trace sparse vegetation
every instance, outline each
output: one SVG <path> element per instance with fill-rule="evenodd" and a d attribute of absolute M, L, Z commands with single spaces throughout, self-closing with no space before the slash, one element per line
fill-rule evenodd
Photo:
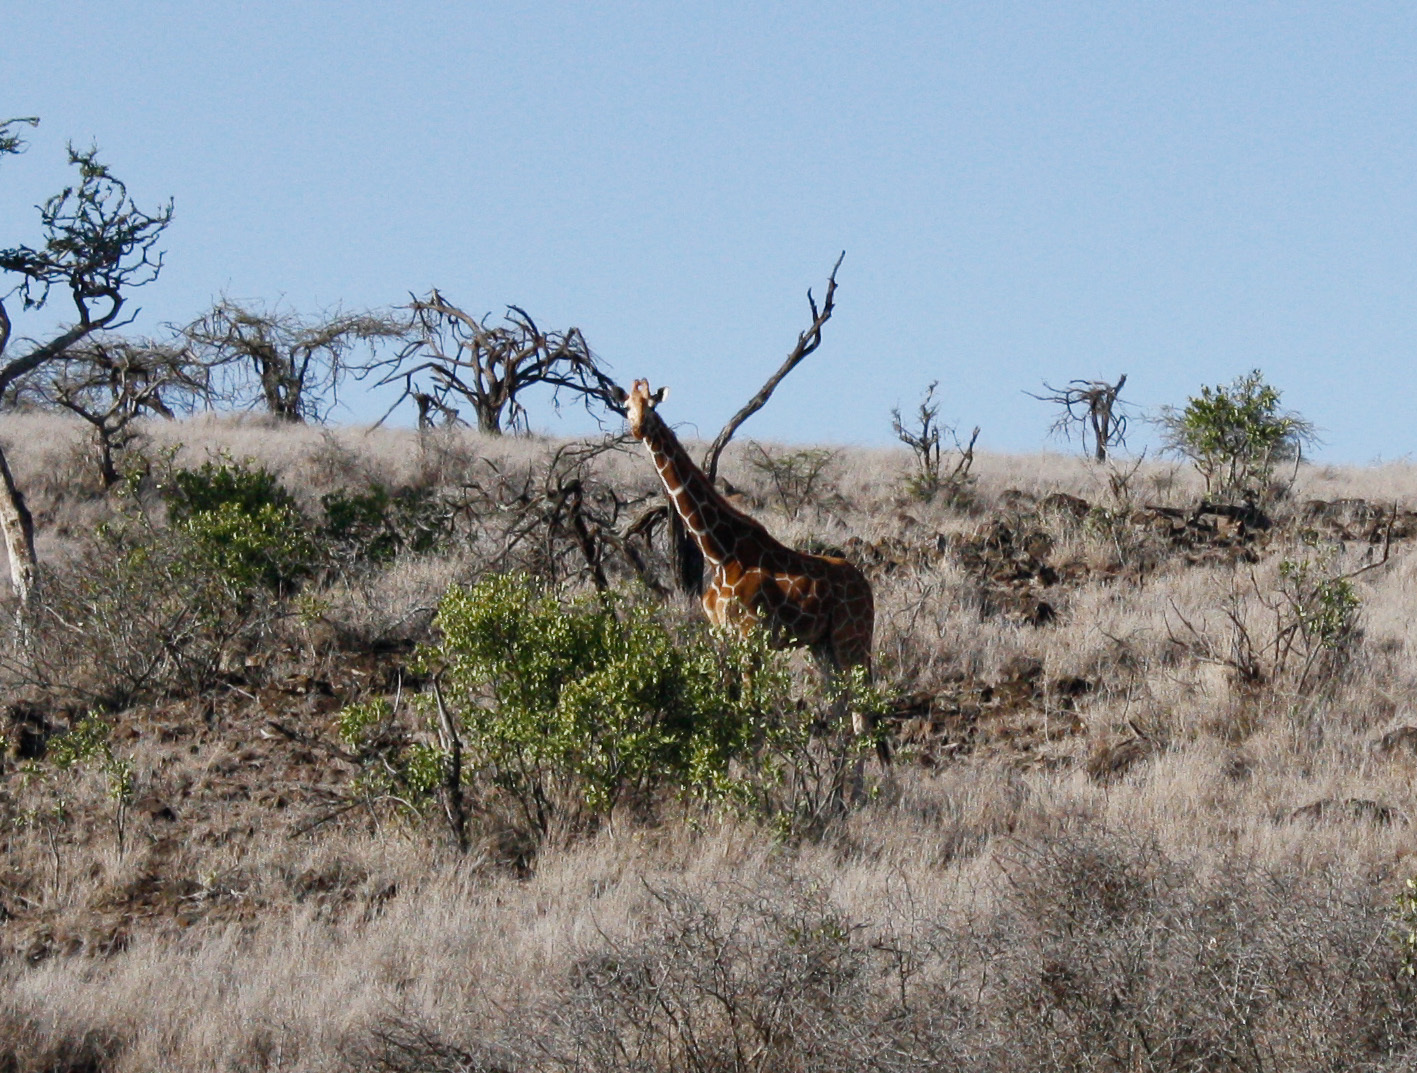
<path fill-rule="evenodd" d="M 809 503 L 829 500 L 830 474 L 837 453 L 831 449 L 811 448 L 788 450 L 766 446 L 755 441 L 749 441 L 746 462 L 767 480 L 775 504 L 791 517 L 796 517 Z"/>
<path fill-rule="evenodd" d="M 0 775 L 1 1038 L 20 1068 L 621 1069 L 1402 1069 L 1413 1060 L 1410 833 L 1417 683 L 1407 626 L 1417 482 L 1411 469 L 1301 471 L 1303 494 L 1273 506 L 1265 526 L 1214 503 L 1199 478 L 1141 462 L 1128 475 L 1147 496 L 1095 503 L 1097 468 L 1081 460 L 976 458 L 970 503 L 902 497 L 881 472 L 914 472 L 911 455 L 838 452 L 825 483 L 788 502 L 747 445 L 723 457 L 741 496 L 788 542 L 826 536 L 872 576 L 877 604 L 876 685 L 850 684 L 896 746 L 893 769 L 866 768 L 864 793 L 849 805 L 861 751 L 803 657 L 718 639 L 673 599 L 665 536 L 627 532 L 657 488 L 638 456 L 463 431 L 355 433 L 238 422 L 141 420 L 145 459 L 112 494 L 96 499 L 84 424 L 27 414 L 11 448 L 44 544 L 45 602 L 32 645 L 0 658 L 6 752 Z"/>
<path fill-rule="evenodd" d="M 968 444 L 962 444 L 954 428 L 940 424 L 938 419 L 939 405 L 934 396 L 938 381 L 929 384 L 918 409 L 913 425 L 906 426 L 898 409 L 892 410 L 892 428 L 898 440 L 910 448 L 917 464 L 915 470 L 906 480 L 906 486 L 914 497 L 929 502 L 943 491 L 950 503 L 961 503 L 966 499 L 972 480 L 970 472 L 974 459 L 974 448 L 980 433 L 979 426 L 973 429 Z M 944 472 L 945 456 L 942 452 L 942 435 L 945 431 L 951 436 L 957 456 L 949 473 Z"/>

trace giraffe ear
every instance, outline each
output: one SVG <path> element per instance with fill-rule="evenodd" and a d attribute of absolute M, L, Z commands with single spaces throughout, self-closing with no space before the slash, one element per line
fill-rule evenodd
<path fill-rule="evenodd" d="M 656 406 L 668 397 L 669 391 L 668 386 L 663 386 L 650 397 L 650 403 L 652 407 Z"/>
<path fill-rule="evenodd" d="M 622 405 L 627 401 L 628 395 L 626 391 L 617 384 L 614 384 L 610 393 L 612 400 L 616 403 Z"/>

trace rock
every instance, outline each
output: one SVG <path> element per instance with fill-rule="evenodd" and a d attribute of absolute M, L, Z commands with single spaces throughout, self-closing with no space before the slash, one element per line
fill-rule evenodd
<path fill-rule="evenodd" d="M 1089 514 L 1092 508 L 1089 502 L 1079 497 L 1060 492 L 1055 492 L 1044 497 L 1038 504 L 1038 511 L 1043 512 L 1049 512 L 1069 516 L 1076 520 L 1081 520 Z"/>
<path fill-rule="evenodd" d="M 1390 807 L 1368 799 L 1350 798 L 1343 800 L 1330 798 L 1315 801 L 1295 809 L 1286 817 L 1290 823 L 1298 820 L 1329 821 L 1348 819 L 1357 820 L 1380 826 L 1389 826 L 1397 819 L 1407 820 Z"/>
<path fill-rule="evenodd" d="M 1389 731 L 1371 744 L 1371 748 L 1374 752 L 1389 754 L 1401 750 L 1417 753 L 1417 726 L 1405 725 Z"/>

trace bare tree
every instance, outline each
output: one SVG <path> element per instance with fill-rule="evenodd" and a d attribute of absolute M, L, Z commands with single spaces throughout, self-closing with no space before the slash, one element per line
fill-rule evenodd
<path fill-rule="evenodd" d="M 589 411 L 592 400 L 608 405 L 613 397 L 613 382 L 605 375 L 579 328 L 544 332 L 523 308 L 510 306 L 501 324 L 490 324 L 490 313 L 479 318 L 455 305 L 434 288 L 426 298 L 411 301 L 413 346 L 384 363 L 384 374 L 376 386 L 402 384 L 402 390 L 385 417 L 406 400 L 413 399 L 420 409 L 420 427 L 434 409 L 447 417 L 457 414 L 448 401 L 461 398 L 472 408 L 481 432 L 496 435 L 510 429 L 526 429 L 526 411 L 518 396 L 533 385 L 550 386 L 558 403 L 561 390 L 579 396 Z"/>
<path fill-rule="evenodd" d="M 1079 429 L 1085 452 L 1090 436 L 1093 446 L 1092 453 L 1096 462 L 1106 462 L 1108 448 L 1125 446 L 1127 420 L 1118 398 L 1127 378 L 1123 373 L 1115 384 L 1100 380 L 1072 380 L 1064 387 L 1056 387 L 1044 381 L 1045 396 L 1028 393 L 1031 397 L 1060 406 L 1062 410 L 1049 431 L 1069 439 L 1075 426 Z"/>
<path fill-rule="evenodd" d="M 939 486 L 941 460 L 941 428 L 938 418 L 939 404 L 934 398 L 934 393 L 939 381 L 932 381 L 928 386 L 924 397 L 920 403 L 914 428 L 906 427 L 898 407 L 892 410 L 892 427 L 898 439 L 910 447 L 916 458 L 918 470 L 916 479 L 918 486 L 925 497 L 932 496 Z"/>
<path fill-rule="evenodd" d="M 155 246 L 172 219 L 171 201 L 152 214 L 141 212 L 129 197 L 126 186 L 99 161 L 96 148 L 78 151 L 68 146 L 69 163 L 78 169 L 79 180 L 39 206 L 43 240 L 36 248 L 24 245 L 0 250 L 0 270 L 18 277 L 17 284 L 0 298 L 0 399 L 11 398 L 18 381 L 69 355 L 75 345 L 96 332 L 121 326 L 127 291 L 155 280 L 163 264 Z M 24 612 L 37 600 L 37 570 L 31 514 L 0 450 L 0 523 L 10 560 L 12 585 Z M 13 322 L 4 302 L 18 294 L 24 312 L 43 308 L 56 286 L 68 290 L 75 319 L 44 341 L 25 340 L 17 353 L 11 353 Z M 21 124 L 36 125 L 37 119 L 0 121 L 0 157 L 22 152 L 25 146 L 16 129 Z"/>
<path fill-rule="evenodd" d="M 210 369 L 183 346 L 149 340 L 131 340 L 116 336 L 93 336 L 75 345 L 66 354 L 22 379 L 12 395 L 17 404 L 68 410 L 86 422 L 93 430 L 95 454 L 102 488 L 110 488 L 120 480 L 115 459 L 138 435 L 133 423 L 145 414 L 172 418 L 179 412 L 191 412 L 210 396 Z"/>
<path fill-rule="evenodd" d="M 912 449 L 918 468 L 908 481 L 908 486 L 916 496 L 927 501 L 933 499 L 941 489 L 946 489 L 952 501 L 961 496 L 971 481 L 970 472 L 974 459 L 974 448 L 981 431 L 978 426 L 974 427 L 967 445 L 962 443 L 954 427 L 941 424 L 938 419 L 939 404 L 933 396 L 939 381 L 933 381 L 928 386 L 917 413 L 913 427 L 907 426 L 898 407 L 892 410 L 892 427 L 898 439 Z M 942 432 L 949 432 L 960 458 L 948 474 L 943 473 Z"/>
<path fill-rule="evenodd" d="M 182 330 L 185 337 L 206 364 L 229 371 L 231 380 L 224 391 L 287 422 L 321 421 L 338 401 L 340 388 L 348 375 L 357 375 L 377 363 L 379 346 L 406 339 L 407 325 L 395 316 L 378 312 L 340 313 L 310 316 L 222 299 L 207 313 Z M 367 346 L 368 352 L 360 361 L 353 360 L 357 352 Z"/>

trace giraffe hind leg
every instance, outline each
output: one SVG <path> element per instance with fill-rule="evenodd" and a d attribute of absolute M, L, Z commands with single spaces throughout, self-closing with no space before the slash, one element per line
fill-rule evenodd
<path fill-rule="evenodd" d="M 874 736 L 877 756 L 883 767 L 888 767 L 892 759 L 888 740 L 884 736 L 876 737 L 876 721 L 853 704 L 849 686 L 844 680 L 846 670 L 855 666 L 865 666 L 868 682 L 871 672 L 869 653 L 852 663 L 843 664 L 838 646 L 830 641 L 810 647 L 813 659 L 834 695 L 831 707 L 832 722 L 838 725 L 844 721 L 849 710 L 853 734 L 858 738 Z"/>

